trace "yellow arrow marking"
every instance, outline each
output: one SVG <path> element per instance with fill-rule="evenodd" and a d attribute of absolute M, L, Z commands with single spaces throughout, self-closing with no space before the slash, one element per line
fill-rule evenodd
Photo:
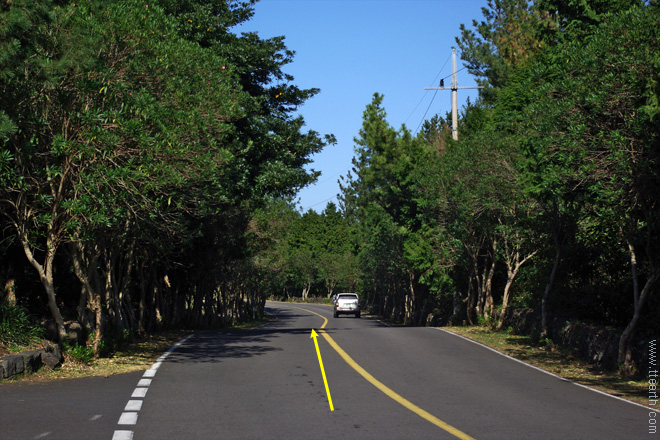
<path fill-rule="evenodd" d="M 325 386 L 326 392 L 328 399 L 330 410 L 334 411 L 332 400 L 327 381 L 326 375 L 324 369 L 321 355 L 317 339 L 318 335 L 312 328 L 311 336 L 310 337 L 314 339 L 314 341 L 319 361 L 321 371 Z"/>
<path fill-rule="evenodd" d="M 357 372 L 373 385 L 395 401 L 426 420 L 458 438 L 462 440 L 477 440 L 472 437 L 434 416 L 420 407 L 414 404 L 392 390 L 374 377 L 352 359 L 325 331 L 319 330 L 320 333 L 339 355 Z M 329 321 L 326 318 L 317 313 L 307 309 L 295 307 L 316 315 L 324 319 L 324 324 L 320 327 L 323 329 Z M 321 369 L 323 373 L 324 380 L 325 382 L 325 375 L 322 364 Z M 316 334 L 312 329 L 312 338 Z M 330 395 L 328 390 L 328 397 L 330 402 Z M 321 360 L 319 351 L 319 362 Z M 326 391 L 327 389 L 327 381 L 326 383 Z M 330 404 L 332 409 L 332 402 Z M 316 338 L 314 340 L 316 344 Z"/>

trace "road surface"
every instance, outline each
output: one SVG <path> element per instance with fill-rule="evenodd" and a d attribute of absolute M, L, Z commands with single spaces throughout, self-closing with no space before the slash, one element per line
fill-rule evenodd
<path fill-rule="evenodd" d="M 654 438 L 648 434 L 650 410 L 584 388 L 515 361 L 462 338 L 435 328 L 392 328 L 370 318 L 332 317 L 332 308 L 322 305 L 303 305 L 269 302 L 266 309 L 277 319 L 255 330 L 195 333 L 168 352 L 148 371 L 101 378 L 87 378 L 40 384 L 9 383 L 0 385 L 0 439 L 260 439 L 493 439 L 588 439 L 611 440 Z M 311 330 L 318 332 L 317 342 L 327 382 L 323 377 Z"/>

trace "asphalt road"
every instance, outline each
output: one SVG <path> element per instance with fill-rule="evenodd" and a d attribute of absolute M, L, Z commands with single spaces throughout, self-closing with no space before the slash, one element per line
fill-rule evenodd
<path fill-rule="evenodd" d="M 313 439 L 562 439 L 648 439 L 649 410 L 590 390 L 532 368 L 436 328 L 391 328 L 371 318 L 333 317 L 331 307 L 319 305 L 298 305 L 268 302 L 266 309 L 278 319 L 255 330 L 196 333 L 166 354 L 149 371 L 102 378 L 88 378 L 33 385 L 17 383 L 0 384 L 0 439 Z M 320 333 L 317 339 L 333 408 L 332 412 L 311 330 Z"/>

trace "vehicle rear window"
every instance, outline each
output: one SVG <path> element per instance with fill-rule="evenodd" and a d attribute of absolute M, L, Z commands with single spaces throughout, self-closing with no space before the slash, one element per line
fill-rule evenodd
<path fill-rule="evenodd" d="M 338 300 L 339 298 L 344 299 L 353 299 L 357 300 L 358 298 L 359 297 L 355 294 L 341 294 L 338 296 Z"/>

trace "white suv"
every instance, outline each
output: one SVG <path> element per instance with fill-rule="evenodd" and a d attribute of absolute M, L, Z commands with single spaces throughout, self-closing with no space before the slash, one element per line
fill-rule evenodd
<path fill-rule="evenodd" d="M 358 295 L 354 293 L 339 293 L 336 298 L 334 305 L 334 317 L 337 318 L 341 314 L 354 314 L 356 318 L 360 318 L 360 307 Z"/>

